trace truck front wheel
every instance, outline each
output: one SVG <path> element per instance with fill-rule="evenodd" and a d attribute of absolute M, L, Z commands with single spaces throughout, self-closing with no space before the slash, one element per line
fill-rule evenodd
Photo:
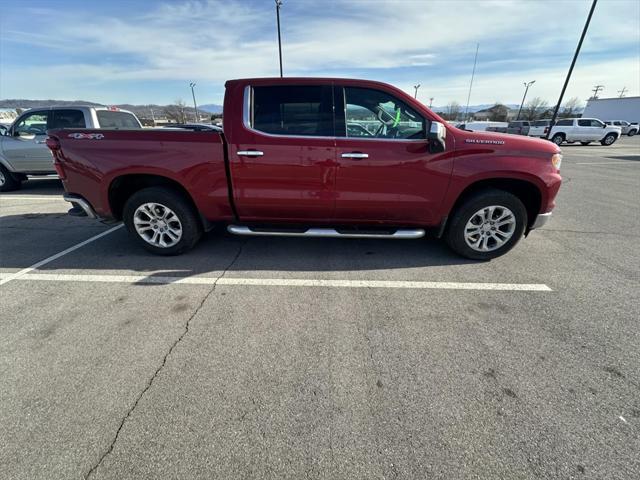
<path fill-rule="evenodd" d="M 527 222 L 527 210 L 519 198 L 509 192 L 494 189 L 479 192 L 468 198 L 457 208 L 452 217 L 445 234 L 445 240 L 451 249 L 464 257 L 476 260 L 489 260 L 500 256 L 508 252 L 522 238 Z"/>
<path fill-rule="evenodd" d="M 609 133 L 601 140 L 601 144 L 604 146 L 609 146 L 611 145 L 616 141 L 617 137 L 615 133 Z"/>
<path fill-rule="evenodd" d="M 128 231 L 136 240 L 139 244 L 152 253 L 162 255 L 175 255 L 180 254 L 192 248 L 198 241 L 202 235 L 202 226 L 194 207 L 180 194 L 170 189 L 161 187 L 149 187 L 134 193 L 125 203 L 123 213 L 123 219 Z"/>
<path fill-rule="evenodd" d="M 551 141 L 557 145 L 561 145 L 564 141 L 565 139 L 564 134 L 558 133 L 559 134 L 555 134 L 551 139 Z"/>

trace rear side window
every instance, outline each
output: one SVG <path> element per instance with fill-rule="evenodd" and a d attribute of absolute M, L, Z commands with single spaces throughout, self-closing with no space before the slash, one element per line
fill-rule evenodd
<path fill-rule="evenodd" d="M 333 95 L 331 86 L 261 86 L 253 88 L 253 106 L 251 126 L 255 129 L 269 134 L 307 136 L 334 136 L 333 115 Z"/>
<path fill-rule="evenodd" d="M 559 120 L 556 125 L 561 126 L 572 126 L 573 124 L 573 120 Z"/>
<path fill-rule="evenodd" d="M 86 126 L 85 120 L 83 112 L 79 110 L 70 109 L 68 110 L 53 110 L 52 113 L 53 117 L 51 120 L 49 128 L 53 129 L 74 128 L 85 128 Z"/>
<path fill-rule="evenodd" d="M 587 127 L 593 126 L 591 124 L 591 120 L 578 120 L 578 126 Z"/>
<path fill-rule="evenodd" d="M 538 121 L 534 121 L 532 125 L 537 127 L 544 126 L 548 126 L 550 122 L 547 120 L 542 120 Z"/>
<path fill-rule="evenodd" d="M 98 110 L 97 113 L 99 128 L 106 129 L 140 129 L 141 127 L 135 116 L 128 112 L 105 110 Z"/>

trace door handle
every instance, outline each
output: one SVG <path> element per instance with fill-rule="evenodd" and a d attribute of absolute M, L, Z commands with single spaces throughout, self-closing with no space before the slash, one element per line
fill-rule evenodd
<path fill-rule="evenodd" d="M 237 155 L 241 156 L 245 156 L 256 157 L 262 156 L 265 154 L 261 151 L 253 150 L 241 150 L 237 152 Z"/>
<path fill-rule="evenodd" d="M 46 142 L 46 140 L 35 140 L 34 142 L 37 144 L 45 144 Z"/>
<path fill-rule="evenodd" d="M 369 157 L 369 155 L 365 153 L 359 152 L 353 152 L 349 153 L 342 153 L 341 156 L 342 158 L 361 159 L 365 159 Z"/>

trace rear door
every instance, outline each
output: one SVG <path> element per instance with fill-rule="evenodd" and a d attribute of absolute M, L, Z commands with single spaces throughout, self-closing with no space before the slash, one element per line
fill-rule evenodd
<path fill-rule="evenodd" d="M 48 125 L 50 110 L 33 110 L 20 117 L 12 127 L 9 135 L 3 138 L 2 147 L 4 155 L 11 165 L 14 171 L 21 172 L 54 172 L 52 155 L 45 143 Z"/>
<path fill-rule="evenodd" d="M 322 85 L 259 85 L 246 87 L 244 91 L 245 103 L 242 126 L 230 136 L 229 156 L 235 204 L 238 215 L 243 221 L 311 222 L 316 223 L 329 222 L 333 216 L 335 191 L 335 149 L 332 84 Z"/>
<path fill-rule="evenodd" d="M 431 154 L 425 134 L 430 120 L 390 93 L 376 89 L 336 85 L 336 157 L 339 165 L 336 174 L 336 198 L 335 221 L 339 223 L 389 224 L 402 225 L 424 225 L 437 224 L 440 220 L 436 213 L 447 187 L 452 164 L 448 159 L 450 153 Z"/>

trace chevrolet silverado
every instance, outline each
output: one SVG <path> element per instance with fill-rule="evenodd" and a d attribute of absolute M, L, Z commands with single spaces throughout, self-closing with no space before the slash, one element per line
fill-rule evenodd
<path fill-rule="evenodd" d="M 234 80 L 226 82 L 223 131 L 50 129 L 47 144 L 53 153 L 55 166 L 66 191 L 64 198 L 76 206 L 71 211 L 110 222 L 123 220 L 132 237 L 150 252 L 166 255 L 177 254 L 192 248 L 206 231 L 223 224 L 232 234 L 407 239 L 423 237 L 427 232 L 444 239 L 455 252 L 468 258 L 486 260 L 506 253 L 529 231 L 543 225 L 550 217 L 560 185 L 561 150 L 554 143 L 529 137 L 466 131 L 453 127 L 402 90 L 380 82 L 329 78 L 267 78 Z"/>

